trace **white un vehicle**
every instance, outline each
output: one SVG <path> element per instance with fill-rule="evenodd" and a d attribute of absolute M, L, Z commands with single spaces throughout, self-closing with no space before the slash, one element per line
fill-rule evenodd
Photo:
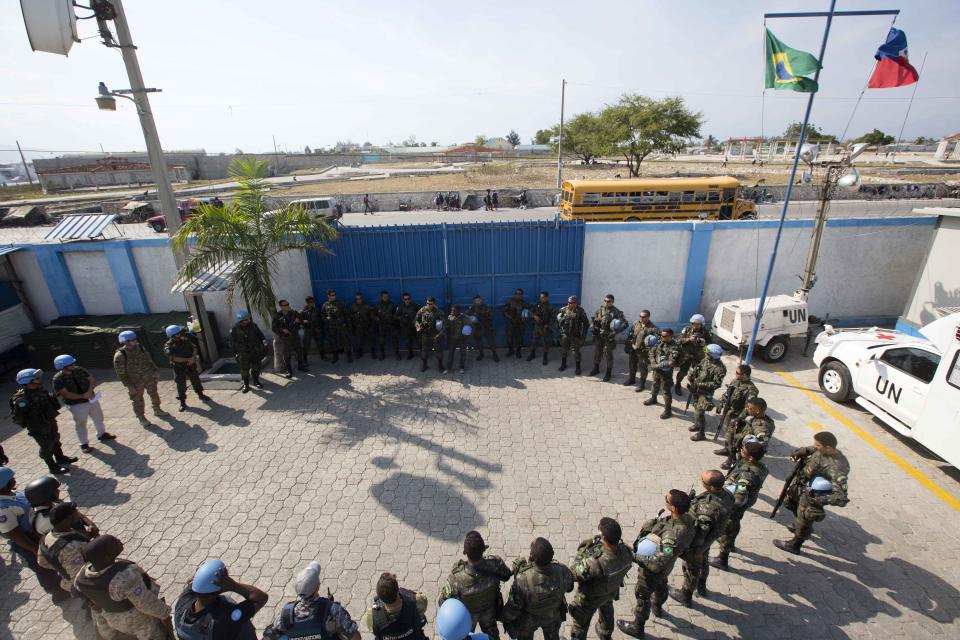
<path fill-rule="evenodd" d="M 915 440 L 956 468 L 960 468 L 960 339 L 960 312 L 935 320 L 921 329 L 922 337 L 915 337 L 901 332 L 878 329 L 835 330 L 830 326 L 816 337 L 817 347 L 813 358 L 819 369 L 819 384 L 826 395 L 834 401 L 843 402 L 852 399 L 899 433 Z"/>

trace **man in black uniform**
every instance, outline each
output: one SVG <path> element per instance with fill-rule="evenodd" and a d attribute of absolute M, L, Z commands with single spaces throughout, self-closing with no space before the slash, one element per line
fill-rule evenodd
<path fill-rule="evenodd" d="M 244 309 L 236 313 L 237 322 L 232 328 L 229 335 L 230 344 L 234 351 L 240 368 L 243 385 L 241 389 L 242 393 L 246 393 L 250 391 L 249 385 L 252 377 L 253 384 L 259 388 L 264 388 L 259 378 L 261 371 L 262 361 L 265 351 L 265 336 L 257 325 L 252 321 L 250 313 Z"/>
<path fill-rule="evenodd" d="M 389 573 L 383 573 L 377 582 L 375 599 L 365 615 L 366 624 L 373 633 L 376 640 L 427 640 L 422 628 L 426 625 L 425 611 L 427 604 L 426 596 L 419 592 L 414 592 L 399 587 L 396 575 Z"/>
<path fill-rule="evenodd" d="M 315 304 L 315 299 L 312 295 L 305 298 L 305 306 L 300 312 L 300 317 L 303 330 L 302 350 L 304 364 L 309 365 L 309 351 L 312 343 L 316 343 L 321 360 L 326 361 L 325 346 L 325 329 L 323 319 L 320 312 L 320 308 Z"/>
<path fill-rule="evenodd" d="M 415 325 L 416 316 L 420 308 L 417 304 L 413 302 L 410 294 L 405 291 L 402 295 L 402 302 L 397 306 L 395 314 L 399 338 L 404 338 L 408 351 L 407 360 L 412 359 L 419 340 Z"/>
<path fill-rule="evenodd" d="M 27 430 L 29 435 L 38 443 L 40 456 L 52 473 L 61 474 L 69 470 L 61 465 L 77 462 L 78 458 L 66 456 L 63 452 L 56 419 L 60 406 L 55 396 L 42 387 L 42 371 L 38 369 L 25 369 L 18 372 L 16 379 L 20 387 L 9 400 L 11 414 L 14 422 Z"/>
<path fill-rule="evenodd" d="M 386 344 L 388 337 L 392 341 L 396 360 L 401 360 L 400 352 L 399 335 L 396 318 L 396 305 L 391 301 L 388 291 L 384 290 L 380 292 L 380 299 L 375 310 L 375 321 L 377 333 L 377 341 L 379 349 L 379 360 L 384 360 Z"/>

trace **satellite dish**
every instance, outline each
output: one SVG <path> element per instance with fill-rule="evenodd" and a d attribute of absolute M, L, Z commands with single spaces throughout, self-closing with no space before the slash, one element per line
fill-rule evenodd
<path fill-rule="evenodd" d="M 848 158 L 848 161 L 851 161 L 855 158 L 861 154 L 869 147 L 869 143 L 857 143 L 853 145 Z"/>
<path fill-rule="evenodd" d="M 861 179 L 859 174 L 856 169 L 851 167 L 849 171 L 840 177 L 837 182 L 838 186 L 849 191 L 855 191 L 860 187 Z"/>
<path fill-rule="evenodd" d="M 29 42 L 33 50 L 47 52 L 67 56 L 74 42 L 79 42 L 76 26 L 76 17 L 71 0 L 21 0 L 20 3 Z"/>
<path fill-rule="evenodd" d="M 812 144 L 806 143 L 801 146 L 800 153 L 800 159 L 808 164 L 814 162 L 819 153 L 819 144 Z"/>

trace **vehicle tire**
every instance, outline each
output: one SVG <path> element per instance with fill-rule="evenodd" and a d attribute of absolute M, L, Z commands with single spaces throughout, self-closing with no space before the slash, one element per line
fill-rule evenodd
<path fill-rule="evenodd" d="M 152 228 L 153 228 L 155 232 L 161 233 L 165 231 L 165 227 L 164 223 L 156 222 L 152 224 Z"/>
<path fill-rule="evenodd" d="M 836 402 L 845 402 L 849 400 L 853 397 L 852 386 L 852 380 L 849 370 L 843 363 L 836 360 L 833 360 L 826 363 L 820 368 L 819 375 L 819 385 L 821 389 L 827 397 Z"/>
<path fill-rule="evenodd" d="M 625 221 L 630 222 L 638 222 L 641 220 L 637 217 L 629 217 L 625 219 Z"/>
<path fill-rule="evenodd" d="M 789 349 L 789 344 L 788 339 L 784 336 L 776 336 L 769 341 L 763 349 L 762 356 L 765 361 L 773 363 L 782 360 L 786 355 Z"/>

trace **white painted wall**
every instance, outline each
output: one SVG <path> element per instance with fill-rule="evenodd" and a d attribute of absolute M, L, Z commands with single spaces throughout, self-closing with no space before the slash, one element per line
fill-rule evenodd
<path fill-rule="evenodd" d="M 43 324 L 47 324 L 60 315 L 57 309 L 38 264 L 35 256 L 30 250 L 22 250 L 8 254 L 23 285 L 23 289 L 31 308 L 37 317 L 37 321 Z"/>
<path fill-rule="evenodd" d="M 935 307 L 960 307 L 960 259 L 957 254 L 960 250 L 960 216 L 942 216 L 923 268 L 916 281 L 916 288 L 905 307 L 903 318 L 918 328 L 940 317 Z"/>
<path fill-rule="evenodd" d="M 171 250 L 165 246 L 138 246 L 134 245 L 132 249 L 134 260 L 142 285 L 149 309 L 154 313 L 162 313 L 170 311 L 185 311 L 186 307 L 183 296 L 169 292 L 176 277 L 176 267 Z"/>
<path fill-rule="evenodd" d="M 87 314 L 96 315 L 123 314 L 124 312 L 117 288 L 113 284 L 113 280 L 105 253 L 101 251 L 80 251 L 64 253 L 66 264 Z"/>

